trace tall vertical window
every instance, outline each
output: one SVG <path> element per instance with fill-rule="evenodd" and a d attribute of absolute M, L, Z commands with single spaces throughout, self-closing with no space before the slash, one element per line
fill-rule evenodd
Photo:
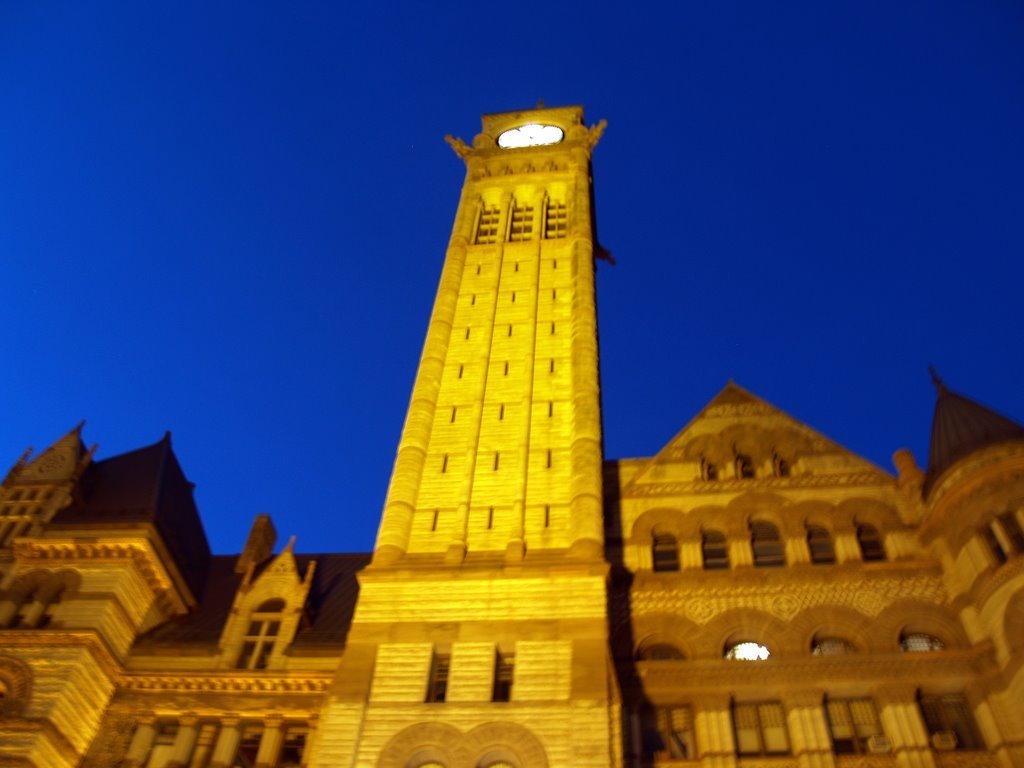
<path fill-rule="evenodd" d="M 764 521 L 754 521 L 750 526 L 754 565 L 760 567 L 773 567 L 786 565 L 782 542 L 777 528 L 771 523 Z"/>
<path fill-rule="evenodd" d="M 512 212 L 509 233 L 509 241 L 524 241 L 532 238 L 533 228 L 534 208 L 531 206 L 514 202 Z"/>
<path fill-rule="evenodd" d="M 688 759 L 697 757 L 694 734 L 694 722 L 691 707 L 678 706 L 669 708 L 662 708 L 644 713 L 643 718 L 643 749 L 645 753 L 672 759 Z"/>
<path fill-rule="evenodd" d="M 743 756 L 759 756 L 789 754 L 788 734 L 786 730 L 784 710 L 780 702 L 760 702 L 758 703 L 734 703 L 732 712 L 737 753 Z"/>
<path fill-rule="evenodd" d="M 826 699 L 825 706 L 834 754 L 859 754 L 871 751 L 869 747 L 873 737 L 881 737 L 883 733 L 875 707 L 871 699 L 867 698 L 856 699 Z"/>
<path fill-rule="evenodd" d="M 504 654 L 499 652 L 496 657 L 494 679 L 492 694 L 492 702 L 507 702 L 511 700 L 514 672 L 514 654 Z"/>
<path fill-rule="evenodd" d="M 435 653 L 432 661 L 426 699 L 426 703 L 441 703 L 446 700 L 450 663 L 450 656 Z"/>
<path fill-rule="evenodd" d="M 997 515 L 997 521 L 1011 551 L 1019 554 L 1024 552 L 1024 531 L 1017 517 L 1011 510 Z"/>
<path fill-rule="evenodd" d="M 260 604 L 250 616 L 240 655 L 236 664 L 237 669 L 262 670 L 267 668 L 268 661 L 279 633 L 285 602 L 280 599 L 272 599 Z"/>
<path fill-rule="evenodd" d="M 755 469 L 754 464 L 750 456 L 743 454 L 738 454 L 735 459 L 735 470 L 737 478 L 748 479 L 755 477 Z"/>
<path fill-rule="evenodd" d="M 865 562 L 869 562 L 884 561 L 886 558 L 885 551 L 880 534 L 876 527 L 872 525 L 864 524 L 857 527 L 857 539 L 861 550 L 862 558 Z"/>
<path fill-rule="evenodd" d="M 834 564 L 836 559 L 834 545 L 830 534 L 828 530 L 819 526 L 808 526 L 807 531 L 807 541 L 810 552 L 811 562 L 815 564 Z"/>
<path fill-rule="evenodd" d="M 707 530 L 702 533 L 702 546 L 703 568 L 707 570 L 727 569 L 729 565 L 727 542 L 723 534 L 714 530 Z"/>
<path fill-rule="evenodd" d="M 678 542 L 672 534 L 655 534 L 652 545 L 653 565 L 653 570 L 659 572 L 679 571 Z"/>
<path fill-rule="evenodd" d="M 567 209 L 565 203 L 554 200 L 549 200 L 546 209 L 544 235 L 545 239 L 552 239 L 565 238 L 567 231 Z"/>
<path fill-rule="evenodd" d="M 919 696 L 919 706 L 933 747 L 940 750 L 972 750 L 985 748 L 978 734 L 970 707 L 965 697 L 961 695 L 923 696 Z"/>
<path fill-rule="evenodd" d="M 475 240 L 475 244 L 488 244 L 496 242 L 500 215 L 500 209 L 496 206 L 489 206 L 485 205 L 481 210 L 478 222 Z"/>

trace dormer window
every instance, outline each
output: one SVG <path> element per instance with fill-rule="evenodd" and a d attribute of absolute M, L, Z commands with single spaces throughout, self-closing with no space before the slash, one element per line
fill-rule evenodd
<path fill-rule="evenodd" d="M 267 668 L 269 659 L 279 634 L 285 603 L 282 599 L 277 598 L 263 602 L 250 614 L 248 627 L 243 641 L 241 653 L 236 665 L 237 669 L 262 670 Z"/>

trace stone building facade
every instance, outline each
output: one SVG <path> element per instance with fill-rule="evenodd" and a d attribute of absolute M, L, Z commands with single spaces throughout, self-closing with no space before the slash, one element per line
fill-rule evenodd
<path fill-rule="evenodd" d="M 890 475 L 731 382 L 666 446 L 649 459 L 603 458 L 594 282 L 597 246 L 592 209 L 591 154 L 605 126 L 586 127 L 579 107 L 487 115 L 472 145 L 448 139 L 468 170 L 373 554 L 297 554 L 292 541 L 279 549 L 271 519 L 257 516 L 240 555 L 211 554 L 189 484 L 167 436 L 152 446 L 96 462 L 77 427 L 39 455 L 25 453 L 0 484 L 0 766 L 166 768 L 334 767 L 427 768 L 682 766 L 766 768 L 1024 766 L 1024 428 L 935 381 L 938 392 L 927 468 L 899 450 Z"/>

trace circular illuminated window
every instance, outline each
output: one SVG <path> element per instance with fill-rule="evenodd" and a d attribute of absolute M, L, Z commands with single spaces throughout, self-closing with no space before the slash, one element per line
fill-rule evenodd
<path fill-rule="evenodd" d="M 514 127 L 505 131 L 499 135 L 497 140 L 498 146 L 504 149 L 551 145 L 561 142 L 564 137 L 564 131 L 558 126 L 534 123 Z"/>
<path fill-rule="evenodd" d="M 768 659 L 770 655 L 770 651 L 766 646 L 753 642 L 742 642 L 733 645 L 727 649 L 724 658 L 730 660 L 753 661 L 762 661 Z"/>

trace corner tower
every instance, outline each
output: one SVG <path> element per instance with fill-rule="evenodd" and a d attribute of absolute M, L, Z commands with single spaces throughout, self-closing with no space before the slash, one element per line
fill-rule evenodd
<path fill-rule="evenodd" d="M 353 764 L 390 768 L 431 765 L 606 768 L 620 763 L 618 697 L 607 644 L 607 566 L 603 551 L 601 431 L 594 280 L 594 242 L 590 158 L 604 125 L 586 128 L 581 108 L 572 107 L 487 115 L 473 145 L 447 138 L 468 167 L 371 564 L 359 574 L 360 591 L 351 629 L 322 720 L 315 764 Z"/>
<path fill-rule="evenodd" d="M 504 552 L 509 561 L 521 560 L 528 551 L 557 551 L 588 559 L 602 558 L 601 442 L 594 276 L 594 236 L 590 158 L 604 124 L 587 129 L 579 106 L 487 115 L 471 148 L 458 139 L 447 138 L 468 169 L 387 498 L 375 553 L 375 563 L 393 563 L 409 556 L 443 555 L 447 563 L 458 564 L 469 554 Z"/>

